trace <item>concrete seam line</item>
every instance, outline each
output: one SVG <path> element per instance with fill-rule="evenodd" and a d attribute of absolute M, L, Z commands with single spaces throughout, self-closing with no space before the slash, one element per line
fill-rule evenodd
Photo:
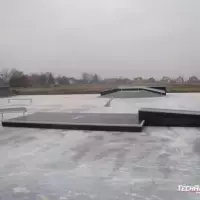
<path fill-rule="evenodd" d="M 114 98 L 113 96 L 105 105 L 105 107 L 109 107 L 111 103 Z"/>

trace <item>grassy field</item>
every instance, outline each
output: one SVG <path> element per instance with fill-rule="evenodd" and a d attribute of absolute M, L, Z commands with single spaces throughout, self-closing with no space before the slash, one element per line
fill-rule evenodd
<path fill-rule="evenodd" d="M 61 94 L 97 94 L 107 89 L 111 89 L 112 87 L 107 86 L 103 85 L 65 85 L 67 86 L 54 87 L 50 87 L 32 88 L 12 88 L 12 90 L 17 92 L 18 94 L 23 95 L 44 95 Z"/>
<path fill-rule="evenodd" d="M 103 91 L 109 89 L 117 87 L 115 85 L 95 84 L 90 84 L 88 85 L 70 85 L 55 87 L 27 88 L 12 88 L 13 91 L 18 94 L 23 95 L 40 95 L 67 94 L 98 94 Z M 167 86 L 167 91 L 170 93 L 179 93 L 200 92 L 200 85 L 169 85 L 171 86 Z"/>
<path fill-rule="evenodd" d="M 168 86 L 167 88 L 168 92 L 173 93 L 193 93 L 200 92 L 200 85 L 171 85 L 173 86 Z"/>

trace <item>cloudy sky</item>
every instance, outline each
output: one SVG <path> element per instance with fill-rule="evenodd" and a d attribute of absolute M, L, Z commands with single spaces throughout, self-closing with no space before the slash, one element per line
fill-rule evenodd
<path fill-rule="evenodd" d="M 200 0 L 0 0 L 0 68 L 17 68 L 26 72 L 51 71 L 57 74 L 64 74 L 68 76 L 78 76 L 85 71 L 99 74 L 103 77 L 114 76 L 125 76 L 129 77 L 142 76 L 147 77 L 152 76 L 159 77 L 163 75 L 175 76 L 180 75 L 187 77 L 194 74 L 200 77 Z"/>

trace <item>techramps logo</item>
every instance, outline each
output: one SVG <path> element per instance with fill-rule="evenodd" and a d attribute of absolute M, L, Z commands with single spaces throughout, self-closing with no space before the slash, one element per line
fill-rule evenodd
<path fill-rule="evenodd" d="M 200 185 L 178 185 L 178 191 L 181 192 L 195 193 L 200 195 Z"/>

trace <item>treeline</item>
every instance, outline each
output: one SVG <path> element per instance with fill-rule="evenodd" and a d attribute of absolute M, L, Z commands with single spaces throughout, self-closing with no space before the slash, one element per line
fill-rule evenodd
<path fill-rule="evenodd" d="M 4 69 L 0 71 L 1 79 L 0 79 L 2 83 L 0 84 L 7 84 L 11 86 L 12 87 L 45 87 L 52 86 L 56 87 L 61 85 L 76 84 L 90 84 L 94 83 L 96 84 L 100 83 L 117 84 L 137 84 L 135 83 L 142 84 L 146 83 L 149 84 L 157 83 L 170 84 L 200 84 L 200 80 L 198 77 L 194 76 L 189 77 L 189 79 L 185 80 L 184 78 L 180 76 L 176 78 L 172 78 L 165 76 L 164 76 L 159 80 L 154 79 L 156 78 L 151 77 L 147 79 L 145 79 L 141 77 L 136 77 L 131 79 L 127 78 L 120 77 L 118 78 L 111 78 L 103 79 L 97 74 L 93 74 L 84 72 L 78 80 L 78 78 L 63 76 L 56 76 L 50 72 L 42 73 L 37 73 L 27 74 L 23 72 L 16 69 Z"/>
<path fill-rule="evenodd" d="M 95 83 L 99 83 L 102 81 L 101 78 L 97 74 L 83 73 L 80 79 L 75 78 L 71 77 L 61 76 L 56 76 L 51 73 L 52 72 L 38 73 L 26 74 L 23 72 L 16 69 L 10 69 L 12 70 L 6 69 L 4 69 L 0 71 L 1 79 L 4 83 L 9 85 L 12 87 L 38 87 L 55 86 L 73 84 L 82 84 Z"/>

